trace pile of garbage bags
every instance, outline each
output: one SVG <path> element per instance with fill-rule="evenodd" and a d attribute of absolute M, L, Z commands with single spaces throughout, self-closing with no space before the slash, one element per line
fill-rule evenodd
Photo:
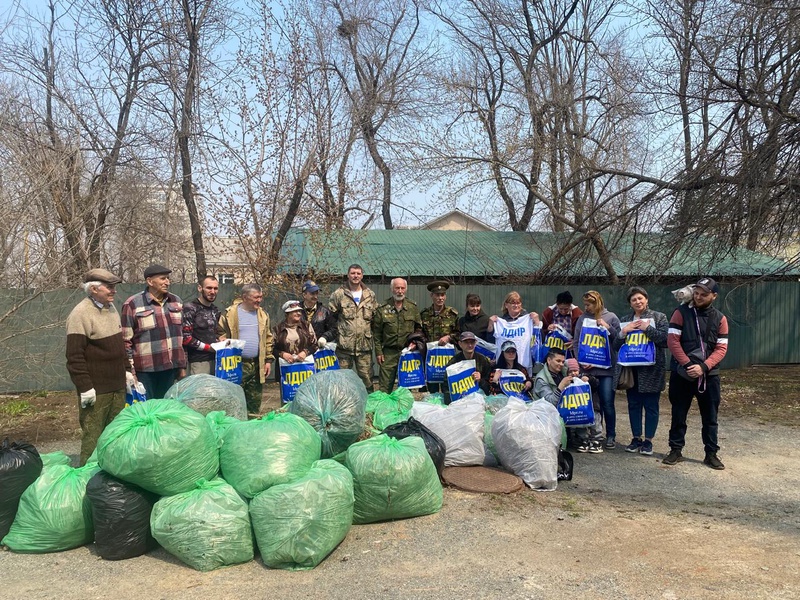
<path fill-rule="evenodd" d="M 248 421 L 220 394 L 211 402 L 210 386 L 201 377 L 173 389 L 179 398 L 150 400 L 127 407 L 105 429 L 88 464 L 74 469 L 63 452 L 40 456 L 33 446 L 5 441 L 0 449 L 0 539 L 11 551 L 37 553 L 60 551 L 95 542 L 98 554 L 106 560 L 123 560 L 143 554 L 158 545 L 194 569 L 205 571 L 252 560 L 256 552 L 270 569 L 313 569 L 344 540 L 353 525 L 428 515 L 441 511 L 443 499 L 441 477 L 444 466 L 482 465 L 489 454 L 535 489 L 556 489 L 562 424 L 557 410 L 547 402 L 488 397 L 479 392 L 445 406 L 436 394 L 418 401 L 403 387 L 390 394 L 367 393 L 363 383 L 350 369 L 322 371 L 299 386 L 295 400 L 285 409 Z M 365 430 L 366 414 L 372 415 L 372 427 Z M 190 391 L 201 388 L 197 399 Z"/>

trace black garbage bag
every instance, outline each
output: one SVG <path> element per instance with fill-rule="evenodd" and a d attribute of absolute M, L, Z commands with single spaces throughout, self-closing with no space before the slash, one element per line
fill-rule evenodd
<path fill-rule="evenodd" d="M 153 506 L 160 497 L 133 484 L 124 482 L 103 471 L 99 471 L 88 481 L 86 493 L 91 504 L 95 531 L 95 543 L 99 555 L 106 560 L 121 560 L 143 555 L 157 545 L 151 534 L 150 525 L 150 518 Z"/>
<path fill-rule="evenodd" d="M 7 534 L 16 515 L 21 496 L 28 486 L 38 478 L 42 470 L 42 461 L 38 452 L 34 446 L 23 442 L 11 442 L 5 437 L 0 448 L 0 540 Z"/>
<path fill-rule="evenodd" d="M 402 439 L 406 437 L 413 436 L 422 437 L 427 451 L 433 461 L 441 481 L 443 471 L 446 451 L 445 445 L 441 438 L 420 422 L 413 417 L 409 417 L 409 419 L 405 421 L 391 425 L 385 428 L 382 433 L 397 439 Z"/>

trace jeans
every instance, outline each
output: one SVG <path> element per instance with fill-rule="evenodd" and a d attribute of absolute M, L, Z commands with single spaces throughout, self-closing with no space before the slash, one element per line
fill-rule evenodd
<path fill-rule="evenodd" d="M 598 379 L 598 392 L 601 408 L 605 423 L 606 434 L 607 438 L 616 438 L 616 414 L 614 401 L 615 399 L 615 393 L 612 376 L 601 376 L 596 378 Z"/>
<path fill-rule="evenodd" d="M 638 386 L 627 390 L 628 409 L 632 434 L 636 438 L 642 438 L 642 413 L 644 410 L 644 438 L 652 440 L 656 434 L 659 418 L 659 403 L 660 393 L 644 393 L 638 391 Z"/>
<path fill-rule="evenodd" d="M 698 380 L 688 381 L 673 371 L 670 376 L 669 387 L 669 397 L 672 408 L 671 428 L 669 434 L 669 448 L 680 450 L 684 447 L 687 427 L 687 417 L 693 398 L 697 398 L 701 416 L 702 426 L 701 433 L 705 451 L 716 453 L 719 449 L 718 442 L 718 425 L 717 418 L 720 401 L 720 376 L 705 377 L 706 388 L 704 392 L 698 392 Z"/>
<path fill-rule="evenodd" d="M 155 399 L 160 399 L 164 398 L 168 390 L 175 382 L 177 369 L 163 370 L 165 371 L 151 372 L 137 371 L 136 375 L 139 382 L 143 384 L 146 390 L 148 400 Z"/>

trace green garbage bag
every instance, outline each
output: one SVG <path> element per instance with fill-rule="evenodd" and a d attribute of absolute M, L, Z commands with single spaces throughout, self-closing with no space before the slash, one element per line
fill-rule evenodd
<path fill-rule="evenodd" d="M 250 503 L 250 515 L 262 559 L 268 567 L 293 570 L 311 569 L 320 563 L 346 536 L 352 524 L 354 499 L 352 476 L 346 468 L 335 461 L 327 459 L 315 462 L 310 471 L 303 477 L 291 483 L 276 485 L 257 495 Z"/>
<path fill-rule="evenodd" d="M 486 410 L 484 418 L 484 443 L 487 450 L 496 458 L 497 455 L 492 436 L 491 432 L 491 428 L 494 417 L 494 414 L 490 410 Z"/>
<path fill-rule="evenodd" d="M 373 415 L 373 426 L 379 431 L 393 424 L 407 420 L 414 402 L 413 396 L 409 390 L 405 388 L 399 387 L 390 394 L 380 391 L 376 391 L 368 395 L 367 399 L 366 412 Z"/>
<path fill-rule="evenodd" d="M 298 387 L 295 398 L 289 405 L 289 412 L 305 419 L 319 434 L 322 440 L 322 458 L 329 458 L 345 450 L 362 435 L 365 426 L 366 388 L 356 373 L 350 369 L 323 371 L 310 377 Z"/>
<path fill-rule="evenodd" d="M 90 502 L 86 497 L 86 489 L 89 479 L 100 470 L 97 463 L 90 463 L 77 469 L 64 464 L 53 464 L 49 465 L 44 467 L 41 474 L 22 494 L 16 516 L 7 535 L 2 540 L 2 544 L 16 552 L 27 553 L 42 553 L 63 551 L 90 543 L 95 539 Z"/>
<path fill-rule="evenodd" d="M 210 481 L 200 480 L 195 489 L 158 500 L 154 505 L 150 521 L 152 534 L 156 541 L 170 553 L 188 565 L 200 571 L 209 571 L 220 567 L 251 561 L 254 556 L 253 539 L 247 503 L 234 489 L 220 477 Z"/>
<path fill-rule="evenodd" d="M 221 445 L 223 436 L 231 425 L 242 422 L 241 420 L 227 415 L 224 411 L 213 411 L 206 414 L 206 420 L 214 432 L 218 441 L 218 445 Z"/>
<path fill-rule="evenodd" d="M 71 466 L 71 458 L 62 451 L 56 451 L 50 453 L 42 454 L 41 456 L 43 468 L 59 465 L 64 465 Z M 88 460 L 87 463 L 88 464 L 94 461 Z"/>
<path fill-rule="evenodd" d="M 347 450 L 346 465 L 353 475 L 355 500 L 354 511 L 354 523 L 368 523 L 377 521 L 418 516 L 435 513 L 441 509 L 443 498 L 442 489 L 434 463 L 427 451 L 423 439 L 415 436 L 396 439 L 383 434 L 354 444 Z"/>
<path fill-rule="evenodd" d="M 174 400 L 166 399 L 156 399 L 131 405 L 119 413 L 100 436 L 97 446 L 97 454 L 100 467 L 111 475 L 162 496 L 167 496 L 191 490 L 199 479 L 213 479 L 219 471 L 219 453 L 215 434 L 203 415 Z"/>
<path fill-rule="evenodd" d="M 230 426 L 225 433 L 220 451 L 220 464 L 223 478 L 243 496 L 250 498 L 276 484 L 287 483 L 303 476 L 308 472 L 314 462 L 320 459 L 321 439 L 317 432 L 302 418 L 290 413 L 269 413 L 260 419 L 239 422 Z"/>
<path fill-rule="evenodd" d="M 368 394 L 365 408 L 365 412 L 373 415 L 377 408 L 391 401 L 391 396 L 383 391 L 377 390 Z"/>
<path fill-rule="evenodd" d="M 424 402 L 440 406 L 445 406 L 444 399 L 444 395 L 441 393 L 432 393 L 434 394 L 429 394 L 423 397 L 422 400 Z"/>
<path fill-rule="evenodd" d="M 247 420 L 247 412 L 246 401 L 243 388 L 241 386 L 209 374 L 195 374 L 184 378 L 173 384 L 165 394 L 165 398 L 175 399 L 204 415 L 214 411 L 222 411 L 232 417 L 242 420 Z"/>

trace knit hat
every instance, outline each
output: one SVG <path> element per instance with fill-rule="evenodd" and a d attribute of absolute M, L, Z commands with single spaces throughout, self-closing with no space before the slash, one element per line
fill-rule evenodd
<path fill-rule="evenodd" d="M 580 371 L 579 363 L 578 363 L 577 359 L 573 358 L 570 358 L 566 360 L 566 363 L 568 371 L 568 372 L 579 371 Z"/>

